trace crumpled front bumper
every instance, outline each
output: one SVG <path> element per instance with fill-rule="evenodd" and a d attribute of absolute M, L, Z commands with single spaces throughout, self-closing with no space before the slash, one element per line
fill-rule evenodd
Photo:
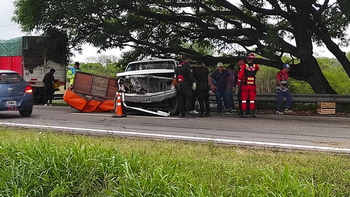
<path fill-rule="evenodd" d="M 138 94 L 134 93 L 130 94 L 131 93 L 125 93 L 124 96 L 126 102 L 139 103 L 156 103 L 176 97 L 177 91 L 176 89 L 173 89 L 169 90 L 160 92 L 152 93 Z"/>

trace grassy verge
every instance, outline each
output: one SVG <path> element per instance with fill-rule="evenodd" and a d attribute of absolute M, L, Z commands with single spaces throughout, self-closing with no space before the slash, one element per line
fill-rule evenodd
<path fill-rule="evenodd" d="M 53 106 L 70 106 L 63 100 L 53 100 L 52 102 Z"/>
<path fill-rule="evenodd" d="M 70 135 L 8 128 L 0 128 L 0 196 L 350 196 L 350 162 L 349 155 L 335 155 L 323 153 L 305 152 L 291 152 L 253 149 L 228 146 L 220 146 L 210 143 L 194 143 L 144 140 L 140 139 L 124 139 L 105 137 L 74 136 Z"/>

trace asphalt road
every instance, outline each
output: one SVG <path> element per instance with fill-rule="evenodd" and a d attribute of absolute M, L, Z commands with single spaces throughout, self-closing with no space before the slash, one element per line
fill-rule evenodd
<path fill-rule="evenodd" d="M 49 107 L 39 106 L 35 106 L 31 117 L 25 118 L 21 117 L 18 112 L 0 112 L 0 124 L 10 126 L 16 126 L 32 128 L 43 128 L 66 132 L 83 133 L 102 135 L 134 136 L 146 138 L 160 138 L 195 141 L 213 141 L 217 143 L 283 148 L 300 149 L 309 149 L 325 151 L 347 152 L 350 153 L 350 118 L 313 116 L 279 115 L 257 114 L 257 118 L 247 118 L 243 119 L 234 114 L 226 115 L 217 115 L 213 113 L 211 118 L 180 119 L 176 117 L 165 117 L 149 116 L 140 114 L 132 115 L 122 118 L 113 118 L 113 113 L 82 113 L 70 107 L 55 106 Z"/>

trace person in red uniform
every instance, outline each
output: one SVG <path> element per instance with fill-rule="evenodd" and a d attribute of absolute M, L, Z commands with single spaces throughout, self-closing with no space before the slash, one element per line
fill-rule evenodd
<path fill-rule="evenodd" d="M 288 64 L 284 64 L 283 67 L 283 69 L 278 72 L 277 75 L 277 105 L 276 114 L 284 114 L 281 110 L 280 106 L 284 97 L 286 97 L 287 100 L 286 105 L 285 113 L 291 113 L 292 111 L 291 112 L 292 97 L 290 92 L 288 88 L 288 81 L 287 83 L 288 78 L 288 74 L 290 69 L 290 65 Z"/>
<path fill-rule="evenodd" d="M 242 101 L 242 108 L 243 114 L 239 117 L 245 118 L 247 114 L 246 115 L 247 107 L 247 100 L 249 96 L 250 103 L 249 108 L 250 106 L 250 115 L 251 119 L 256 117 L 254 113 L 255 107 L 256 87 L 256 78 L 255 76 L 259 68 L 258 64 L 254 64 L 253 62 L 255 58 L 254 54 L 250 53 L 247 57 L 247 63 L 243 65 L 239 74 L 238 81 L 238 85 L 241 85 L 242 91 L 241 97 Z"/>

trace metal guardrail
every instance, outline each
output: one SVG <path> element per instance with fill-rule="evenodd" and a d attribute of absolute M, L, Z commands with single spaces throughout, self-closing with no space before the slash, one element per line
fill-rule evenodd
<path fill-rule="evenodd" d="M 292 94 L 293 102 L 296 103 L 306 103 L 327 102 L 346 103 L 350 103 L 350 95 L 345 95 L 325 94 Z M 265 94 L 267 93 L 263 94 L 257 94 L 255 101 L 260 102 L 276 102 L 277 100 L 277 93 L 273 93 Z M 214 94 L 210 94 L 209 100 L 214 101 L 216 100 Z M 237 100 L 237 94 L 235 94 L 233 99 Z M 283 100 L 285 101 L 285 97 Z"/>
<path fill-rule="evenodd" d="M 293 99 L 293 103 L 307 103 L 326 102 L 347 103 L 349 103 L 350 105 L 350 95 L 346 95 L 326 94 L 294 94 L 292 95 Z M 265 93 L 263 94 L 257 94 L 255 101 L 260 102 L 276 102 L 277 100 L 277 93 Z M 62 100 L 63 98 L 63 94 L 54 94 L 54 100 Z M 209 99 L 211 101 L 216 101 L 215 95 L 211 93 Z M 234 98 L 237 102 L 237 94 L 234 94 Z M 285 97 L 284 100 L 285 102 Z"/>

